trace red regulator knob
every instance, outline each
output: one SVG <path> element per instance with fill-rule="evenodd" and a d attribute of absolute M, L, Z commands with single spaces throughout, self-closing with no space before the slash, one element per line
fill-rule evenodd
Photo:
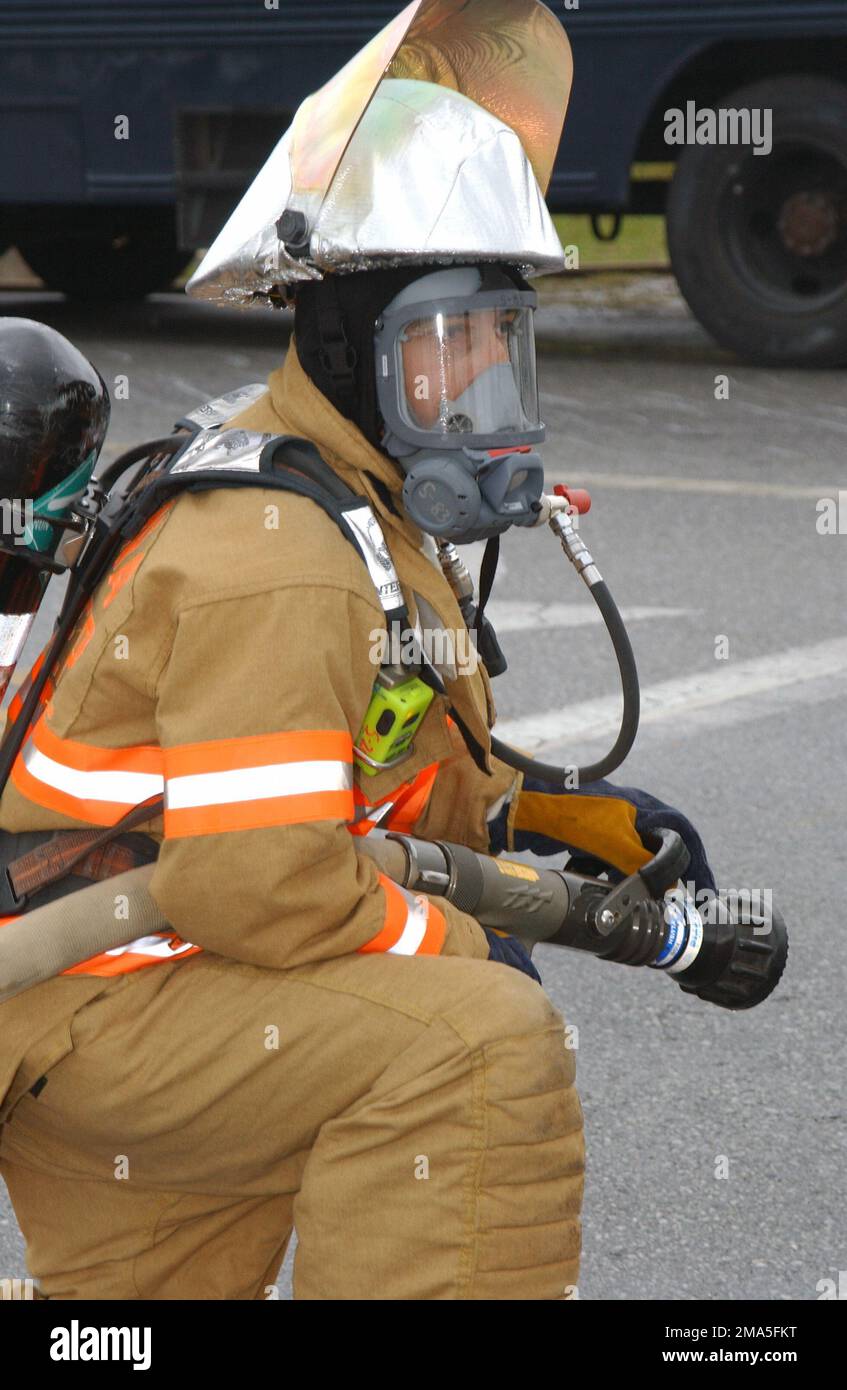
<path fill-rule="evenodd" d="M 554 495 L 564 497 L 570 502 L 573 509 L 580 514 L 586 514 L 591 508 L 591 496 L 586 490 L 577 488 L 570 488 L 562 484 L 556 484 L 553 489 Z"/>

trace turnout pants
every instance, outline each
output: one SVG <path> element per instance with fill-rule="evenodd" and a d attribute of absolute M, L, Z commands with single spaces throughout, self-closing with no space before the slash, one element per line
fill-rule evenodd
<path fill-rule="evenodd" d="M 0 1168 L 25 1238 L 28 1267 L 44 1295 L 58 1299 L 266 1299 L 272 1289 L 294 1226 L 299 1240 L 294 1263 L 294 1298 L 319 1300 L 568 1299 L 577 1285 L 584 1158 L 581 1108 L 574 1085 L 574 1052 L 566 1047 L 561 1016 L 538 984 L 506 965 L 457 957 L 348 956 L 277 972 L 205 954 L 113 979 L 105 992 L 74 1013 L 69 1049 L 46 1073 L 46 1081 L 17 1100 L 0 1132 Z"/>

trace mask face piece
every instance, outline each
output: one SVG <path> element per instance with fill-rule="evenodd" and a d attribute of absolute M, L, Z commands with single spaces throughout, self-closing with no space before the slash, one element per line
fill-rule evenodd
<path fill-rule="evenodd" d="M 408 303 L 382 313 L 375 336 L 378 404 L 389 429 L 382 447 L 397 458 L 416 447 L 431 447 L 434 443 L 457 448 L 494 448 L 538 442 L 545 436 L 539 414 L 532 314 L 537 300 L 534 292 L 509 289 L 446 298 L 430 303 Z"/>
<path fill-rule="evenodd" d="M 428 274 L 399 294 L 378 319 L 375 335 L 377 400 L 387 428 L 380 447 L 399 461 L 407 475 L 402 495 L 409 518 L 431 535 L 461 543 L 503 533 L 509 526 L 534 524 L 536 505 L 543 491 L 543 465 L 531 446 L 545 437 L 538 401 L 533 316 L 536 300 L 534 292 L 511 287 L 480 291 L 481 273 L 471 268 Z"/>

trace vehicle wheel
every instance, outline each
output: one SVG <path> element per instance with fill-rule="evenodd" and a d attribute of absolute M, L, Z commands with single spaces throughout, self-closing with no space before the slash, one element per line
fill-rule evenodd
<path fill-rule="evenodd" d="M 694 314 L 718 342 L 752 361 L 769 365 L 827 366 L 847 364 L 847 87 L 824 78 L 789 76 L 762 81 L 737 90 L 722 99 L 719 108 L 772 110 L 773 146 L 769 155 L 755 154 L 751 146 L 686 146 L 681 152 L 667 200 L 667 230 L 671 262 L 681 290 Z"/>
<path fill-rule="evenodd" d="M 91 208 L 91 217 L 82 224 L 75 222 L 64 232 L 61 226 L 61 210 L 57 210 L 51 229 L 29 231 L 18 239 L 18 248 L 30 267 L 51 289 L 60 291 L 75 299 L 92 301 L 138 299 L 153 291 L 167 289 L 172 281 L 190 262 L 193 253 L 179 248 L 176 237 L 174 211 L 169 208 L 127 208 L 103 212 Z"/>

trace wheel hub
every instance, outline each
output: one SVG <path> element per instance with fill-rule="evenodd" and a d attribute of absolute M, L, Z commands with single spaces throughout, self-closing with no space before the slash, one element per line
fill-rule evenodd
<path fill-rule="evenodd" d="M 789 252 L 801 257 L 820 256 L 834 244 L 839 232 L 839 219 L 837 210 L 832 199 L 826 192 L 801 190 L 788 197 L 781 206 L 777 220 L 777 227 L 784 246 Z"/>
<path fill-rule="evenodd" d="M 755 294 L 788 311 L 807 312 L 813 303 L 821 308 L 829 297 L 842 296 L 847 288 L 847 161 L 808 142 L 784 140 L 775 142 L 772 156 L 766 162 L 750 157 L 728 168 L 719 211 L 720 234 L 740 278 Z"/>

